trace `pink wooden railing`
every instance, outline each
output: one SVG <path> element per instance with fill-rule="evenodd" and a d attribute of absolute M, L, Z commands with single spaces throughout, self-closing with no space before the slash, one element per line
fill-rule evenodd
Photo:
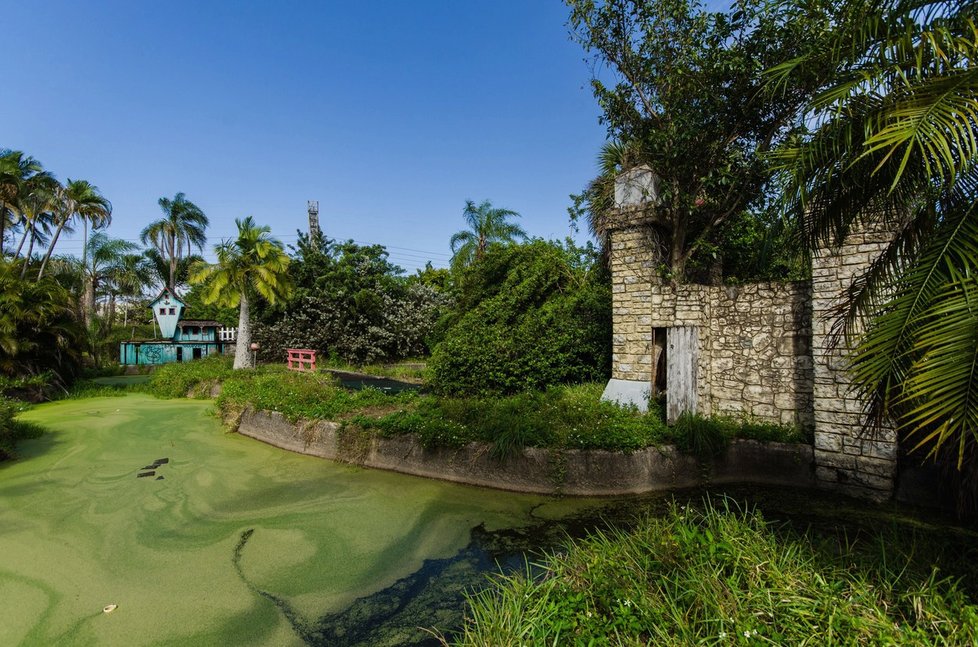
<path fill-rule="evenodd" d="M 287 365 L 289 370 L 316 372 L 316 351 L 309 349 L 287 349 Z"/>

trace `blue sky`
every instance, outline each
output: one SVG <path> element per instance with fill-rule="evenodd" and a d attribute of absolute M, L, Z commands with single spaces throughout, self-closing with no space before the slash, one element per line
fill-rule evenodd
<path fill-rule="evenodd" d="M 160 216 L 156 199 L 183 191 L 210 216 L 212 242 L 234 233 L 233 218 L 252 215 L 288 244 L 306 224 L 306 199 L 319 199 L 322 227 L 330 237 L 387 245 L 393 261 L 411 271 L 430 259 L 437 267 L 448 264 L 450 235 L 464 226 L 461 214 L 465 199 L 486 200 L 522 213 L 522 225 L 532 235 L 559 239 L 568 234 L 568 194 L 579 191 L 596 171 L 595 158 L 605 136 L 588 83 L 590 72 L 580 47 L 568 39 L 565 6 L 558 0 L 311 2 L 25 2 L 1 0 L 6 58 L 0 114 L 0 146 L 26 151 L 61 179 L 86 179 L 97 185 L 114 205 L 113 236 L 135 240 L 145 223 Z M 68 254 L 81 251 L 77 236 L 58 247 Z"/>

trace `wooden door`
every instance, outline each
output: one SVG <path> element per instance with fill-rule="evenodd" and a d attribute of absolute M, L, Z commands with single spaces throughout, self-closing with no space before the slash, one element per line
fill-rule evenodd
<path fill-rule="evenodd" d="M 699 351 L 697 327 L 672 327 L 667 330 L 667 342 L 666 411 L 668 424 L 673 424 L 683 412 L 697 412 L 698 360 Z"/>

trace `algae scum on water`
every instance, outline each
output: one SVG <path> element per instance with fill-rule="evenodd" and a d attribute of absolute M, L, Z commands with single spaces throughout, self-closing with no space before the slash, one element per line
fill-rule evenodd
<path fill-rule="evenodd" d="M 564 535 L 558 519 L 596 504 L 503 493 L 340 465 L 290 453 L 223 431 L 208 402 L 128 396 L 58 402 L 37 407 L 22 417 L 48 429 L 48 434 L 20 445 L 20 459 L 0 466 L 0 645 L 268 644 L 379 645 L 430 644 L 434 639 L 421 628 L 453 629 L 460 622 L 465 592 L 482 585 L 486 575 L 502 566 L 521 567 L 526 549 L 554 546 Z"/>

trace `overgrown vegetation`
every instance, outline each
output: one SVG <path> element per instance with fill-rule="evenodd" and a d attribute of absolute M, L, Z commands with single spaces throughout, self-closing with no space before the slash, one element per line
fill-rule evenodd
<path fill-rule="evenodd" d="M 47 381 L 62 385 L 70 383 L 81 368 L 81 351 L 85 344 L 84 332 L 72 309 L 73 299 L 67 289 L 51 275 L 33 281 L 17 275 L 22 268 L 14 262 L 7 262 L 0 258 L 0 377 L 33 379 L 43 375 Z"/>
<path fill-rule="evenodd" d="M 383 416 L 359 416 L 352 419 L 351 423 L 389 436 L 414 433 L 425 447 L 456 446 L 475 441 L 490 443 L 496 455 L 503 457 L 527 447 L 540 447 L 631 451 L 668 441 L 671 433 L 657 415 L 640 415 L 636 410 L 600 400 L 602 385 L 587 385 L 553 387 L 545 391 L 526 392 L 510 396 L 466 397 L 420 396 L 407 407 Z"/>
<path fill-rule="evenodd" d="M 408 278 L 401 276 L 403 270 L 387 261 L 387 251 L 380 245 L 363 245 L 301 236 L 289 271 L 296 284 L 294 297 L 278 309 L 266 308 L 255 327 L 254 338 L 261 344 L 263 357 L 285 357 L 286 348 L 311 348 L 337 360 L 356 365 L 393 361 L 427 354 L 429 336 L 448 299 L 442 292 L 416 277 Z"/>
<path fill-rule="evenodd" d="M 716 418 L 684 417 L 675 427 L 667 427 L 654 402 L 649 414 L 599 399 L 604 385 L 596 383 L 558 386 L 541 391 L 529 391 L 507 396 L 440 396 L 406 391 L 392 396 L 371 388 L 354 392 L 339 385 L 338 380 L 328 373 L 300 373 L 287 370 L 284 366 L 261 366 L 255 371 L 232 371 L 229 358 L 212 357 L 193 362 L 157 367 L 144 390 L 160 397 L 208 397 L 214 384 L 222 385 L 217 405 L 226 412 L 250 408 L 283 413 L 289 420 L 308 419 L 332 420 L 388 437 L 415 433 L 424 447 L 458 447 L 470 442 L 490 443 L 496 456 L 504 457 L 527 447 L 563 449 L 600 449 L 629 452 L 653 445 L 676 444 L 682 451 L 710 459 L 718 453 L 703 449 L 705 436 L 722 449 L 734 438 L 750 438 L 763 441 L 798 442 L 807 441 L 796 427 L 723 417 Z"/>
<path fill-rule="evenodd" d="M 328 420 L 336 420 L 343 416 L 368 408 L 394 406 L 411 398 L 411 394 L 387 395 L 378 390 L 372 389 L 353 391 L 341 387 L 332 375 L 321 373 L 312 374 L 292 372 L 282 367 L 267 367 L 263 370 L 246 372 L 234 371 L 223 382 L 217 405 L 224 410 L 240 410 L 248 406 L 258 410 L 280 412 L 293 422 L 299 418 Z"/>
<path fill-rule="evenodd" d="M 214 355 L 193 362 L 168 364 L 157 367 L 152 374 L 149 385 L 150 392 L 158 397 L 169 398 L 185 397 L 193 391 L 198 397 L 208 397 L 210 387 L 222 382 L 232 375 L 232 358 L 218 355 Z"/>
<path fill-rule="evenodd" d="M 611 283 L 593 248 L 535 240 L 526 245 L 491 246 L 481 259 L 464 270 L 458 278 L 458 305 L 440 324 L 443 332 L 429 363 L 431 388 L 446 395 L 511 394 L 565 384 L 605 380 L 610 373 L 611 347 Z"/>
<path fill-rule="evenodd" d="M 0 460 L 16 457 L 15 445 L 17 441 L 37 437 L 44 433 L 42 429 L 35 425 L 16 420 L 15 416 L 29 405 L 0 396 Z"/>
<path fill-rule="evenodd" d="M 717 416 L 709 417 L 696 414 L 684 413 L 679 417 L 671 431 L 671 439 L 680 451 L 705 459 L 715 458 L 723 454 L 732 439 L 738 438 L 756 440 L 762 442 L 811 443 L 814 439 L 798 425 L 777 424 L 759 421 L 755 419 L 726 416 Z"/>
<path fill-rule="evenodd" d="M 973 644 L 978 631 L 978 607 L 967 585 L 943 574 L 934 564 L 939 549 L 906 526 L 848 537 L 830 532 L 800 532 L 766 521 L 758 511 L 740 509 L 728 500 L 706 501 L 702 507 L 672 505 L 665 515 L 645 518 L 633 530 L 607 530 L 568 546 L 566 552 L 548 556 L 532 575 L 498 576 L 492 587 L 470 597 L 469 619 L 454 645 L 710 645 L 759 644 L 794 645 L 930 644 L 957 645 Z"/>

